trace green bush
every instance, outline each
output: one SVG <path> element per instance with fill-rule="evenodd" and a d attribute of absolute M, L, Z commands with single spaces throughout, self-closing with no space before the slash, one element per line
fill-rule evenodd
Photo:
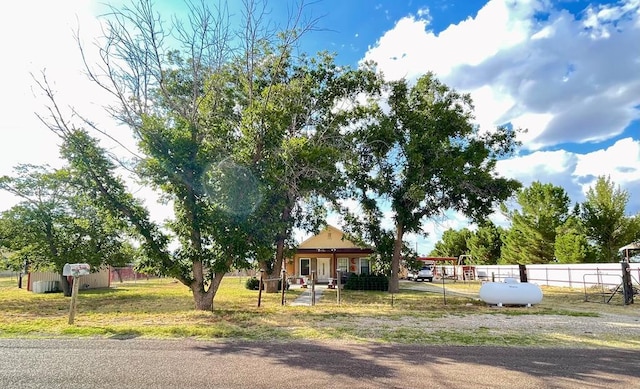
<path fill-rule="evenodd" d="M 346 283 L 344 288 L 348 290 L 368 290 L 383 291 L 388 290 L 389 281 L 387 276 L 379 274 L 351 274 Z"/>
<path fill-rule="evenodd" d="M 259 288 L 259 279 L 255 278 L 257 277 L 252 277 L 247 279 L 245 284 L 245 288 L 251 290 L 258 290 Z"/>
<path fill-rule="evenodd" d="M 245 284 L 245 288 L 251 290 L 258 290 L 260 282 L 258 278 L 254 277 L 248 278 Z M 278 282 L 278 290 L 281 290 L 282 282 L 280 279 Z M 289 284 L 287 281 L 286 287 L 287 291 L 289 288 Z M 264 284 L 263 286 L 263 291 L 264 289 Z"/>

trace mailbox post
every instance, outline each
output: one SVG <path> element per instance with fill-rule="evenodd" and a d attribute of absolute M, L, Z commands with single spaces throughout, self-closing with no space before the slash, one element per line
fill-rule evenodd
<path fill-rule="evenodd" d="M 63 276 L 72 276 L 73 280 L 72 293 L 70 307 L 69 319 L 68 323 L 73 325 L 74 321 L 77 302 L 77 297 L 79 289 L 79 277 L 90 273 L 90 265 L 85 263 L 68 264 L 68 263 L 64 265 L 63 272 Z"/>
<path fill-rule="evenodd" d="M 634 304 L 634 292 L 629 263 L 625 261 L 621 262 L 622 268 L 622 276 L 623 284 L 622 282 L 623 289 L 624 305 Z"/>

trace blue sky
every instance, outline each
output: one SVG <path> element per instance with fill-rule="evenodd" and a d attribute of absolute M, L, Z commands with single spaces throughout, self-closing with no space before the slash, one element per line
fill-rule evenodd
<path fill-rule="evenodd" d="M 509 123 L 529 130 L 521 138 L 523 146 L 514 157 L 500 162 L 498 169 L 501 174 L 520 179 L 526 186 L 536 179 L 564 187 L 574 202 L 583 200 L 585 192 L 598 175 L 608 175 L 631 195 L 628 214 L 640 213 L 640 0 L 606 1 L 493 0 L 417 1 L 320 0 L 309 4 L 305 15 L 320 18 L 317 30 L 302 40 L 302 51 L 328 50 L 337 54 L 337 62 L 354 66 L 364 60 L 375 60 L 387 79 L 414 79 L 428 71 L 433 71 L 450 86 L 471 94 L 475 102 L 477 122 L 483 129 Z M 99 108 L 108 100 L 86 81 L 81 72 L 82 66 L 71 31 L 79 25 L 86 44 L 100 32 L 95 16 L 104 11 L 103 1 L 73 0 L 59 2 L 32 0 L 15 3 L 12 11 L 0 14 L 0 35 L 6 55 L 0 75 L 0 104 L 3 119 L 0 123 L 0 174 L 11 174 L 11 167 L 19 163 L 50 163 L 58 166 L 56 139 L 34 116 L 34 112 L 43 112 L 42 98 L 34 90 L 30 72 L 39 73 L 45 67 L 63 102 L 89 114 L 97 122 L 108 123 L 109 119 Z M 467 220 L 449 212 L 446 217 L 428 224 L 425 229 L 431 236 L 418 239 L 420 253 L 427 253 L 445 229 L 467 227 Z M 283 23 L 288 11 L 286 1 L 272 0 L 269 6 L 273 23 Z M 155 0 L 162 12 L 182 12 L 182 1 Z M 16 200 L 0 193 L 0 209 L 7 209 Z M 499 215 L 494 215 L 496 222 L 504 222 Z M 229 1 L 235 7 L 240 1 Z"/>

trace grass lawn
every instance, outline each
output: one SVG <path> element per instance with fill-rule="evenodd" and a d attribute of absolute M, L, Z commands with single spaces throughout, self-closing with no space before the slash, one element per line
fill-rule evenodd
<path fill-rule="evenodd" d="M 469 344 L 558 346 L 558 340 L 528 333 L 499 335 L 482 328 L 458 332 L 454 329 L 427 330 L 431 320 L 442 317 L 476 315 L 480 314 L 596 316 L 604 309 L 614 312 L 629 309 L 621 305 L 585 303 L 583 291 L 558 288 L 544 288 L 544 302 L 531 308 L 513 308 L 496 310 L 475 299 L 453 293 L 477 293 L 480 283 L 447 283 L 446 305 L 442 293 L 406 290 L 392 296 L 385 292 L 342 291 L 342 305 L 336 304 L 336 290 L 326 290 L 316 307 L 281 305 L 281 294 L 262 294 L 261 307 L 257 307 L 258 292 L 244 289 L 245 278 L 225 277 L 215 299 L 213 312 L 200 312 L 193 310 L 193 300 L 188 288 L 170 279 L 114 283 L 110 289 L 80 291 L 74 325 L 68 325 L 70 299 L 59 293 L 37 294 L 18 288 L 16 279 L 0 278 L 0 337 L 36 337 L 89 336 L 110 337 L 123 339 L 136 337 L 159 338 L 176 338 L 189 337 L 211 339 L 275 340 L 336 340 L 465 345 Z M 291 302 L 302 292 L 298 288 L 286 292 L 286 301 Z M 408 287 L 413 283 L 402 283 Z"/>

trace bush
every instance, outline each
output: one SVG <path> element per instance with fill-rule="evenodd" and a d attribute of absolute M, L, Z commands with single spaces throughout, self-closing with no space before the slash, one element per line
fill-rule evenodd
<path fill-rule="evenodd" d="M 258 278 L 254 277 L 248 278 L 245 284 L 245 288 L 251 290 L 258 290 L 260 282 Z M 278 280 L 278 290 L 281 290 L 282 282 L 282 280 Z M 289 288 L 289 284 L 287 281 L 286 287 L 287 291 Z M 263 286 L 263 291 L 264 289 L 264 284 Z"/>
<path fill-rule="evenodd" d="M 348 278 L 344 288 L 348 290 L 367 290 L 384 291 L 388 290 L 389 281 L 387 276 L 379 274 L 350 274 L 352 275 Z"/>
<path fill-rule="evenodd" d="M 253 290 L 258 290 L 259 288 L 259 279 L 255 278 L 257 277 L 252 277 L 247 279 L 245 285 L 246 289 Z"/>

